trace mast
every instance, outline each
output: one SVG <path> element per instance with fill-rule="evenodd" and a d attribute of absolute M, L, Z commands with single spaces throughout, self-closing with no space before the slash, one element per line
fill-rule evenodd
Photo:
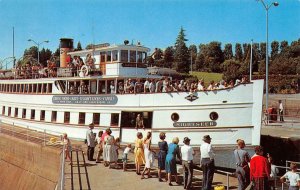
<path fill-rule="evenodd" d="M 14 48 L 14 26 L 13 28 L 13 68 L 15 68 L 15 61 Z"/>

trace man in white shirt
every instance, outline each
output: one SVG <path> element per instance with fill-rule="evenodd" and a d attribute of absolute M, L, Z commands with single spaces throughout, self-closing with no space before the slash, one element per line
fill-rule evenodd
<path fill-rule="evenodd" d="M 185 137 L 183 141 L 184 145 L 181 148 L 182 166 L 183 166 L 184 174 L 183 178 L 184 180 L 184 189 L 186 189 L 188 190 L 192 188 L 191 186 L 192 182 L 193 172 L 193 158 L 194 154 L 195 154 L 193 149 L 190 145 L 190 139 L 187 137 Z"/>
<path fill-rule="evenodd" d="M 215 156 L 212 145 L 210 144 L 211 142 L 211 138 L 209 135 L 205 135 L 203 138 L 204 143 L 200 146 L 201 159 L 201 163 L 200 161 L 202 167 L 203 173 L 202 189 L 205 190 L 211 190 L 211 189 L 213 178 L 215 168 L 214 159 Z"/>
<path fill-rule="evenodd" d="M 279 109 L 280 121 L 283 122 L 284 122 L 283 115 L 283 108 L 284 110 L 283 105 L 281 100 L 279 100 Z"/>
<path fill-rule="evenodd" d="M 90 125 L 89 123 L 89 128 L 86 133 L 86 137 L 88 148 L 87 152 L 88 160 L 91 161 L 95 161 L 95 159 L 93 159 L 95 144 L 96 146 L 95 141 L 95 134 L 93 133 L 94 125 L 92 122 Z"/>

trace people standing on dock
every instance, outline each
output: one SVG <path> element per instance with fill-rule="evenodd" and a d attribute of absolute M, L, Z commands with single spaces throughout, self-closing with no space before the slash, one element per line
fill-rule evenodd
<path fill-rule="evenodd" d="M 89 123 L 89 128 L 86 133 L 86 137 L 88 149 L 87 152 L 88 160 L 91 161 L 95 161 L 95 159 L 93 159 L 94 154 L 95 142 L 95 135 L 93 131 L 94 127 L 94 125 L 92 122 L 90 125 Z"/>
<path fill-rule="evenodd" d="M 193 157 L 195 154 L 194 150 L 193 149 L 190 145 L 190 139 L 187 137 L 185 137 L 183 141 L 184 145 L 181 147 L 181 151 L 182 163 L 184 174 L 183 178 L 184 184 L 184 189 L 190 190 L 192 187 L 193 169 Z"/>
<path fill-rule="evenodd" d="M 151 178 L 150 172 L 152 163 L 153 163 L 152 156 L 153 155 L 151 151 L 151 144 L 152 134 L 151 132 L 147 132 L 147 135 L 143 142 L 144 149 L 145 161 L 145 165 L 144 170 L 143 170 L 141 175 L 141 179 L 144 179 L 145 178 L 144 175 L 147 170 L 148 179 L 149 178 Z"/>
<path fill-rule="evenodd" d="M 115 140 L 114 136 L 111 135 L 112 131 L 108 128 L 107 130 L 106 128 L 106 134 L 107 134 L 104 139 L 104 146 L 103 155 L 105 166 L 109 166 L 109 168 L 112 168 L 111 165 L 112 167 L 111 163 L 115 163 L 115 168 L 119 168 L 117 164 L 117 157 L 115 145 Z"/>
<path fill-rule="evenodd" d="M 237 142 L 238 146 L 237 149 L 234 150 L 234 155 L 236 163 L 236 173 L 238 180 L 238 190 L 245 190 L 250 183 L 250 169 L 248 165 L 251 159 L 247 151 L 245 149 L 244 151 L 245 144 L 244 140 L 240 139 L 238 139 Z"/>
<path fill-rule="evenodd" d="M 168 150 L 168 145 L 166 141 L 165 140 L 166 136 L 164 132 L 161 132 L 159 135 L 160 141 L 158 143 L 159 150 L 158 155 L 158 178 L 159 182 L 162 182 L 161 175 L 161 171 L 164 170 L 165 170 L 165 165 L 166 157 Z M 167 174 L 166 176 L 166 182 L 167 180 Z"/>
<path fill-rule="evenodd" d="M 283 181 L 284 183 L 285 179 L 288 179 L 290 184 L 288 190 L 299 190 L 300 184 L 300 177 L 298 173 L 297 172 L 297 164 L 295 163 L 291 163 L 290 166 L 291 171 L 286 172 L 280 179 L 282 183 Z"/>
<path fill-rule="evenodd" d="M 123 165 L 123 170 L 124 172 L 127 171 L 126 164 L 127 166 L 128 156 L 128 155 L 131 150 L 131 144 L 129 144 L 131 143 L 127 144 L 127 146 L 124 150 L 122 157 Z"/>
<path fill-rule="evenodd" d="M 281 99 L 280 101 L 279 99 L 279 110 L 280 122 L 284 122 L 283 114 L 284 110 L 283 104 Z"/>
<path fill-rule="evenodd" d="M 252 181 L 254 188 L 254 190 L 268 190 L 269 188 L 269 183 L 268 183 L 270 175 L 270 166 L 268 160 L 263 155 L 263 147 L 261 146 L 256 146 L 255 148 L 255 152 L 256 156 L 251 158 L 250 165 L 250 180 Z"/>
<path fill-rule="evenodd" d="M 200 146 L 201 160 L 200 164 L 201 163 L 203 174 L 202 189 L 205 190 L 211 190 L 212 184 L 215 168 L 214 158 L 215 156 L 212 145 L 211 144 L 211 138 L 209 135 L 205 135 L 203 138 L 204 143 Z"/>
<path fill-rule="evenodd" d="M 180 159 L 181 160 L 180 152 L 178 144 L 179 143 L 179 139 L 178 137 L 174 137 L 172 141 L 173 142 L 169 144 L 168 151 L 166 158 L 166 161 L 165 166 L 166 172 L 168 176 L 168 182 L 169 186 L 172 186 L 171 179 L 172 175 L 174 175 L 177 184 L 180 184 L 179 179 L 177 173 L 176 161 L 176 157 Z"/>
<path fill-rule="evenodd" d="M 277 180 L 275 180 L 279 172 L 278 167 L 277 169 L 276 165 L 273 164 L 273 159 L 270 154 L 267 154 L 267 158 L 269 162 L 271 169 L 270 175 L 269 184 L 271 188 L 271 189 L 275 190 L 275 181 Z"/>
<path fill-rule="evenodd" d="M 98 133 L 98 137 L 97 135 L 96 139 L 98 146 L 98 148 L 96 160 L 96 163 L 100 163 L 100 157 L 102 156 L 103 150 L 103 143 L 102 138 L 103 132 L 101 129 Z"/>
<path fill-rule="evenodd" d="M 65 146 L 65 150 L 64 148 L 65 154 L 65 159 L 68 159 L 71 163 L 71 156 L 70 158 L 71 148 L 71 144 L 70 140 L 67 135 L 67 133 L 64 133 L 63 136 L 63 142 Z"/>
<path fill-rule="evenodd" d="M 137 138 L 135 142 L 135 150 L 134 148 L 135 158 L 136 174 L 139 175 L 141 175 L 140 171 L 141 165 L 145 163 L 144 149 L 143 144 L 143 139 L 142 141 L 143 136 L 141 132 L 138 132 L 137 134 Z"/>

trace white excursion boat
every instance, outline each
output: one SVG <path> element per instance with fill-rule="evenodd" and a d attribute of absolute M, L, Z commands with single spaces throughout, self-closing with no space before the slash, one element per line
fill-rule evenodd
<path fill-rule="evenodd" d="M 44 130 L 62 133 L 66 132 L 71 138 L 84 139 L 89 123 L 95 123 L 95 132 L 111 127 L 114 137 L 119 137 L 123 143 L 134 142 L 137 131 L 143 132 L 152 131 L 153 135 L 152 144 L 158 144 L 160 132 L 166 132 L 166 141 L 171 142 L 173 137 L 177 136 L 182 140 L 186 136 L 192 139 L 191 144 L 198 147 L 202 142 L 202 136 L 209 134 L 215 147 L 234 147 L 238 138 L 244 139 L 247 145 L 260 145 L 261 119 L 263 91 L 263 80 L 255 80 L 245 84 L 240 84 L 230 88 L 208 91 L 184 92 L 180 91 L 147 93 L 140 92 L 135 89 L 133 93 L 119 93 L 117 89 L 131 78 L 141 84 L 148 79 L 159 80 L 162 76 L 149 74 L 144 61 L 150 49 L 140 45 L 114 45 L 104 44 L 88 50 L 72 51 L 73 40 L 64 38 L 60 41 L 61 54 L 59 68 L 43 68 L 35 74 L 14 70 L 13 79 L 0 78 L 0 104 L 2 111 L 0 118 L 2 122 L 10 124 L 14 123 L 22 127 L 32 127 Z M 77 66 L 78 70 L 73 66 L 67 65 L 71 57 L 80 61 L 79 56 L 86 62 L 82 65 Z M 136 118 L 138 114 L 142 115 L 145 129 L 136 129 Z M 88 63 L 90 56 L 94 65 Z"/>

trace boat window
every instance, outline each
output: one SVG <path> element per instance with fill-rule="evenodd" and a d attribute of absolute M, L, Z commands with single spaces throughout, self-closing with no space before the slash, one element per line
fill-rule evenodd
<path fill-rule="evenodd" d="M 24 84 L 21 84 L 20 89 L 20 93 L 23 93 L 24 91 Z"/>
<path fill-rule="evenodd" d="M 106 52 L 100 52 L 100 62 L 103 62 L 101 63 L 105 62 L 105 58 Z"/>
<path fill-rule="evenodd" d="M 36 88 L 37 84 L 32 84 L 32 92 L 35 93 L 36 93 Z"/>
<path fill-rule="evenodd" d="M 93 122 L 95 125 L 99 125 L 100 123 L 100 113 L 93 113 Z"/>
<path fill-rule="evenodd" d="M 69 124 L 70 122 L 70 112 L 64 112 L 64 123 Z"/>
<path fill-rule="evenodd" d="M 32 93 L 32 84 L 29 84 L 29 93 Z"/>
<path fill-rule="evenodd" d="M 137 117 L 139 113 L 141 117 L 145 128 L 146 128 L 150 129 L 152 125 L 153 112 L 122 112 L 121 115 L 121 127 L 126 127 L 135 128 L 137 124 Z"/>
<path fill-rule="evenodd" d="M 90 83 L 90 93 L 92 94 L 96 94 L 97 90 L 97 81 L 95 80 L 91 80 Z"/>
<path fill-rule="evenodd" d="M 119 113 L 112 113 L 111 116 L 111 126 L 118 126 L 119 124 Z"/>
<path fill-rule="evenodd" d="M 5 115 L 5 106 L 3 106 L 2 109 L 2 115 Z"/>
<path fill-rule="evenodd" d="M 142 63 L 143 57 L 143 52 L 139 51 L 137 53 L 137 61 L 138 63 Z"/>
<path fill-rule="evenodd" d="M 98 94 L 105 94 L 106 92 L 105 85 L 105 81 L 99 81 L 98 86 Z"/>
<path fill-rule="evenodd" d="M 128 62 L 128 50 L 121 50 L 121 62 Z"/>
<path fill-rule="evenodd" d="M 111 51 L 107 51 L 106 54 L 106 62 L 111 62 L 112 58 L 111 60 Z"/>
<path fill-rule="evenodd" d="M 179 116 L 178 113 L 172 113 L 171 118 L 173 122 L 177 122 L 179 120 Z"/>
<path fill-rule="evenodd" d="M 214 121 L 218 119 L 218 117 L 219 117 L 217 112 L 211 112 L 209 116 L 211 120 L 213 120 Z"/>
<path fill-rule="evenodd" d="M 35 118 L 35 110 L 33 108 L 31 111 L 31 115 L 30 119 L 34 120 Z"/>
<path fill-rule="evenodd" d="M 25 84 L 24 89 L 24 93 L 28 93 L 29 87 L 28 89 L 28 84 Z"/>
<path fill-rule="evenodd" d="M 57 111 L 52 111 L 51 122 L 56 122 L 57 120 Z"/>
<path fill-rule="evenodd" d="M 13 92 L 16 92 L 17 84 L 13 84 Z"/>
<path fill-rule="evenodd" d="M 142 61 L 144 63 L 146 63 L 147 53 L 148 52 L 144 52 L 143 54 Z"/>
<path fill-rule="evenodd" d="M 41 110 L 40 115 L 40 121 L 44 121 L 45 119 L 45 110 Z"/>
<path fill-rule="evenodd" d="M 46 93 L 47 91 L 47 83 L 43 83 L 42 86 L 42 93 Z"/>
<path fill-rule="evenodd" d="M 48 93 L 52 93 L 52 84 L 50 83 L 48 83 Z"/>
<path fill-rule="evenodd" d="M 26 118 L 26 109 L 24 107 L 22 110 L 22 118 Z"/>
<path fill-rule="evenodd" d="M 112 57 L 113 61 L 118 61 L 118 50 L 114 50 L 113 52 L 112 50 Z"/>
<path fill-rule="evenodd" d="M 85 124 L 85 113 L 83 112 L 79 112 L 79 117 L 78 124 Z"/>
<path fill-rule="evenodd" d="M 132 51 L 131 49 L 130 54 L 130 62 L 131 62 L 135 63 L 136 61 L 136 51 Z"/>
<path fill-rule="evenodd" d="M 11 107 L 8 107 L 8 116 L 11 116 Z"/>
<path fill-rule="evenodd" d="M 16 92 L 19 92 L 20 90 L 20 84 L 16 84 Z"/>
<path fill-rule="evenodd" d="M 38 85 L 37 83 L 37 92 L 40 93 L 41 93 L 41 85 L 43 85 L 39 83 Z"/>
<path fill-rule="evenodd" d="M 18 117 L 18 108 L 15 108 L 14 117 Z"/>

